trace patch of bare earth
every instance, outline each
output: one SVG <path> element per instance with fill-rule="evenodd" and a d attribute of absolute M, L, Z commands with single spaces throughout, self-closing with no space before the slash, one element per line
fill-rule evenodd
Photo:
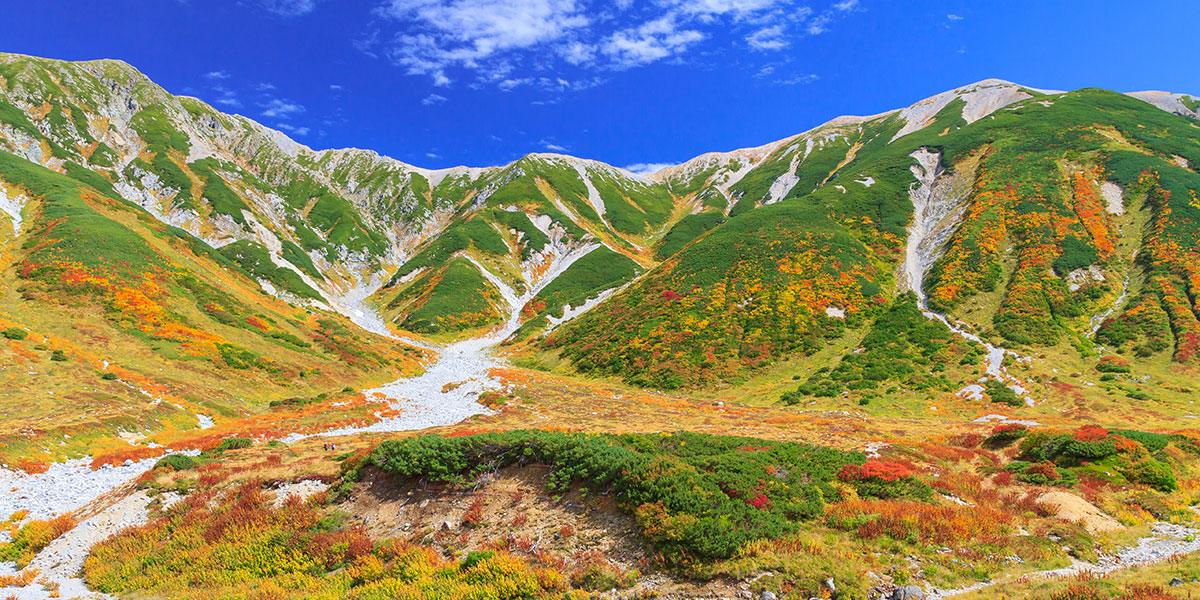
<path fill-rule="evenodd" d="M 396 477 L 376 469 L 367 470 L 357 489 L 339 506 L 364 525 L 374 539 L 398 538 L 412 539 L 429 544 L 445 555 L 461 558 L 474 551 L 504 549 L 537 565 L 547 566 L 568 575 L 577 584 L 586 581 L 588 571 L 601 571 L 627 580 L 618 590 L 608 586 L 598 590 L 610 597 L 638 597 L 651 591 L 664 599 L 735 597 L 740 590 L 739 583 L 723 579 L 700 582 L 654 570 L 654 552 L 645 546 L 634 518 L 619 509 L 613 496 L 577 489 L 558 495 L 546 491 L 550 467 L 534 465 L 508 467 L 484 476 L 473 485 L 459 487 Z"/>

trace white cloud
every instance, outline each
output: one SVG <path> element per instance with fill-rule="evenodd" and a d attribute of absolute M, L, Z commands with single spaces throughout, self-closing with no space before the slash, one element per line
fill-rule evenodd
<path fill-rule="evenodd" d="M 816 17 L 810 21 L 806 30 L 809 35 L 818 35 L 827 31 L 828 31 L 828 25 L 832 22 L 832 17 L 827 14 L 823 14 Z"/>
<path fill-rule="evenodd" d="M 956 14 L 948 14 L 947 13 L 946 18 L 951 21 L 961 21 L 965 18 L 961 16 Z"/>
<path fill-rule="evenodd" d="M 669 57 L 684 50 L 705 38 L 705 34 L 693 29 L 680 30 L 672 17 L 668 16 L 644 23 L 638 27 L 616 32 L 605 41 L 601 51 L 612 60 L 614 68 L 625 69 L 647 64 Z"/>
<path fill-rule="evenodd" d="M 310 129 L 307 127 L 301 127 L 293 126 L 287 123 L 279 123 L 275 125 L 280 129 L 298 136 L 305 136 L 310 133 Z"/>
<path fill-rule="evenodd" d="M 224 80 L 230 78 L 230 74 L 224 70 L 219 70 L 217 71 L 212 71 L 205 74 L 204 77 L 211 80 Z"/>
<path fill-rule="evenodd" d="M 752 48 L 763 51 L 778 50 L 785 48 L 790 44 L 783 36 L 785 32 L 782 24 L 776 24 L 756 31 L 746 38 L 747 42 Z"/>
<path fill-rule="evenodd" d="M 328 86 L 331 91 L 340 91 L 344 89 L 343 86 L 336 84 L 332 84 Z"/>
<path fill-rule="evenodd" d="M 427 158 L 434 159 L 440 159 L 443 157 L 442 156 L 433 152 L 428 152 L 424 154 Z"/>
<path fill-rule="evenodd" d="M 380 0 L 373 25 L 352 43 L 369 56 L 383 56 L 410 74 L 429 77 L 435 86 L 446 87 L 460 81 L 471 87 L 494 86 L 505 91 L 528 85 L 543 90 L 578 90 L 600 84 L 603 72 L 625 70 L 662 61 L 686 61 L 690 55 L 726 52 L 727 39 L 744 40 L 747 47 L 760 51 L 776 51 L 791 47 L 799 37 L 827 32 L 832 23 L 860 9 L 857 0 L 830 0 L 819 16 L 802 0 L 654 0 L 646 3 L 629 0 Z"/>
<path fill-rule="evenodd" d="M 286 119 L 296 114 L 302 113 L 306 110 L 303 105 L 287 100 L 276 98 L 271 98 L 270 100 L 259 105 L 263 110 L 262 115 L 266 117 L 275 118 Z"/>
<path fill-rule="evenodd" d="M 448 99 L 446 97 L 438 94 L 431 94 L 422 99 L 421 103 L 426 106 L 430 106 L 438 104 L 446 101 Z"/>
<path fill-rule="evenodd" d="M 316 8 L 317 0 L 259 0 L 258 5 L 265 10 L 276 15 L 286 17 L 292 17 L 304 15 L 312 12 Z"/>
<path fill-rule="evenodd" d="M 276 89 L 276 85 L 269 83 L 261 83 L 257 85 L 256 84 L 255 89 L 260 92 L 267 92 L 272 91 Z"/>
<path fill-rule="evenodd" d="M 677 163 L 635 163 L 624 167 L 624 169 L 633 173 L 641 175 L 647 175 L 652 174 L 666 168 L 676 166 Z"/>
<path fill-rule="evenodd" d="M 566 152 L 568 148 L 550 141 L 543 139 L 538 142 L 544 148 L 553 152 Z"/>
<path fill-rule="evenodd" d="M 414 32 L 399 34 L 389 51 L 390 58 L 410 73 L 432 75 L 436 82 L 450 83 L 444 71 L 451 67 L 477 68 L 481 62 L 503 52 L 530 48 L 562 38 L 572 31 L 586 26 L 589 21 L 575 0 L 390 0 L 379 11 L 387 17 L 401 23 L 405 29 Z"/>
<path fill-rule="evenodd" d="M 774 83 L 778 85 L 785 85 L 789 86 L 794 85 L 806 85 L 819 80 L 819 76 L 815 74 L 801 74 L 785 79 L 775 80 Z"/>
<path fill-rule="evenodd" d="M 233 90 L 220 85 L 216 85 L 212 87 L 212 91 L 216 96 L 213 101 L 216 104 L 228 107 L 239 108 L 243 105 L 238 98 L 237 93 Z"/>
<path fill-rule="evenodd" d="M 530 78 L 522 78 L 514 79 L 513 78 L 501 80 L 496 86 L 502 91 L 510 91 L 518 87 L 531 83 L 534 79 Z"/>
<path fill-rule="evenodd" d="M 843 0 L 834 3 L 830 9 L 824 11 L 809 21 L 806 31 L 809 35 L 818 35 L 827 32 L 831 24 L 837 19 L 844 18 L 848 13 L 855 12 L 861 12 L 865 10 L 860 7 L 859 0 Z"/>

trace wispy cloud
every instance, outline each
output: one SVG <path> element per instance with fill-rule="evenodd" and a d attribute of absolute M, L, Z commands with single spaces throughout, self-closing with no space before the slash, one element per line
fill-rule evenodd
<path fill-rule="evenodd" d="M 213 102 L 219 105 L 232 108 L 239 108 L 243 106 L 238 97 L 237 92 L 222 85 L 215 85 L 210 89 L 215 96 Z"/>
<path fill-rule="evenodd" d="M 277 127 L 282 130 L 298 136 L 307 136 L 310 132 L 310 128 L 302 126 L 297 127 L 286 123 L 281 122 L 276 124 Z"/>
<path fill-rule="evenodd" d="M 682 28 L 673 16 L 665 16 L 642 24 L 637 27 L 619 31 L 608 37 L 601 47 L 602 53 L 611 60 L 611 67 L 618 69 L 626 69 L 647 64 L 682 53 L 689 47 L 705 39 L 706 35 L 699 30 Z"/>
<path fill-rule="evenodd" d="M 564 146 L 549 140 L 541 139 L 538 143 L 545 149 L 554 152 L 564 152 L 568 151 L 568 148 Z"/>
<path fill-rule="evenodd" d="M 295 17 L 305 15 L 314 11 L 317 4 L 317 0 L 257 0 L 257 5 L 268 12 L 283 17 Z"/>
<path fill-rule="evenodd" d="M 276 98 L 272 98 L 258 105 L 262 108 L 262 116 L 272 118 L 287 119 L 306 110 L 303 105 L 288 100 Z"/>
<path fill-rule="evenodd" d="M 230 75 L 227 71 L 223 70 L 218 70 L 209 72 L 204 75 L 205 78 L 211 80 L 222 80 L 229 79 Z"/>
<path fill-rule="evenodd" d="M 446 97 L 438 94 L 430 94 L 422 99 L 421 103 L 426 106 L 430 106 L 434 105 L 439 104 L 446 101 L 448 99 Z"/>
<path fill-rule="evenodd" d="M 786 78 L 774 80 L 774 84 L 787 86 L 796 85 L 804 85 L 812 83 L 820 79 L 818 75 L 814 74 L 801 74 Z"/>
<path fill-rule="evenodd" d="M 842 0 L 832 5 L 831 7 L 809 20 L 806 31 L 810 35 L 819 35 L 828 31 L 833 23 L 839 19 L 844 17 L 847 13 L 855 12 L 863 10 L 859 4 L 858 0 Z"/>
<path fill-rule="evenodd" d="M 663 169 L 675 166 L 678 163 L 636 163 L 625 166 L 624 169 L 633 173 L 641 175 L 647 175 L 655 173 Z"/>
<path fill-rule="evenodd" d="M 949 21 L 961 21 L 965 19 L 965 17 L 955 14 L 947 14 L 946 17 Z"/>
<path fill-rule="evenodd" d="M 757 30 L 745 38 L 751 48 L 764 51 L 780 50 L 787 47 L 790 43 L 784 36 L 785 32 L 783 24 L 777 24 Z"/>
<path fill-rule="evenodd" d="M 685 62 L 702 53 L 723 52 L 733 47 L 766 52 L 787 49 L 802 37 L 826 32 L 842 16 L 861 10 L 857 0 L 829 0 L 819 14 L 803 0 L 656 0 L 652 2 L 589 0 L 383 0 L 371 29 L 353 41 L 355 46 L 365 53 L 386 58 L 410 74 L 428 77 L 435 86 L 449 86 L 460 80 L 471 86 L 494 86 L 505 91 L 525 86 L 581 90 L 604 81 L 604 74 L 662 62 Z"/>

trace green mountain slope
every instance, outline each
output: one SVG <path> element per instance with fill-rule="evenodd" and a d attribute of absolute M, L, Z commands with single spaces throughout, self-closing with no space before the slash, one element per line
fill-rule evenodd
<path fill-rule="evenodd" d="M 137 221 L 189 248 L 206 266 L 243 283 L 214 283 L 212 296 L 275 298 L 286 309 L 345 315 L 382 334 L 379 323 L 359 318 L 377 307 L 388 329 L 449 340 L 472 336 L 515 316 L 521 322 L 512 351 L 558 353 L 583 372 L 617 376 L 640 386 L 667 387 L 736 383 L 781 362 L 855 344 L 911 290 L 921 308 L 945 313 L 947 326 L 1026 354 L 1052 349 L 1082 357 L 1105 350 L 1152 362 L 1194 360 L 1197 333 L 1195 235 L 1198 146 L 1196 108 L 1186 96 L 1154 92 L 1124 95 L 1098 90 L 1047 93 L 992 79 L 940 94 L 905 108 L 869 117 L 844 117 L 765 146 L 703 156 L 648 176 L 638 176 L 599 162 L 552 154 L 532 154 L 505 166 L 425 170 L 364 150 L 313 150 L 241 116 L 224 114 L 196 99 L 171 95 L 129 66 L 112 60 L 75 63 L 0 54 L 0 149 L 8 153 L 2 214 L 13 226 L 14 267 L 48 261 L 44 242 L 64 230 L 42 214 L 46 185 L 14 165 L 36 165 L 112 205 L 137 212 Z M 74 245 L 99 249 L 80 263 L 85 271 L 114 264 L 139 272 L 173 272 L 170 261 L 137 248 L 132 235 L 102 235 L 108 224 L 73 214 L 83 225 L 53 246 L 65 252 Z M 960 382 L 997 373 L 991 363 L 954 372 Z M 803 364 L 836 370 L 841 355 Z"/>

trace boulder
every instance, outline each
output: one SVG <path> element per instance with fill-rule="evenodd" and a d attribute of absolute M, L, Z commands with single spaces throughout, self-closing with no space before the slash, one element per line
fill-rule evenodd
<path fill-rule="evenodd" d="M 919 586 L 913 585 L 907 585 L 896 589 L 892 594 L 891 599 L 894 600 L 925 600 L 926 597 L 924 592 Z"/>

